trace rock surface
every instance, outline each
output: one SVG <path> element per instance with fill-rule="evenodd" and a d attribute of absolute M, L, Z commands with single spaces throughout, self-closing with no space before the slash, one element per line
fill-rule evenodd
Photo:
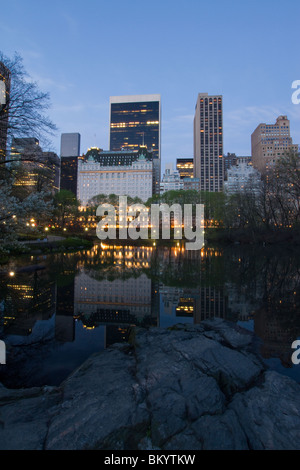
<path fill-rule="evenodd" d="M 221 319 L 203 321 L 200 325 L 178 325 L 171 329 L 153 328 L 149 330 L 139 329 L 133 331 L 131 345 L 119 344 L 92 356 L 59 387 L 48 387 L 14 390 L 0 386 L 0 450 L 60 450 L 98 449 L 113 450 L 160 449 L 165 450 L 238 449 L 300 449 L 300 413 L 299 384 L 286 377 L 265 369 L 253 345 L 253 337 L 251 333 Z"/>

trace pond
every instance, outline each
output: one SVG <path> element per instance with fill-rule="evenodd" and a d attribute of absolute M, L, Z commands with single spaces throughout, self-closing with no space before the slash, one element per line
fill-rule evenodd
<path fill-rule="evenodd" d="M 210 246 L 201 251 L 186 251 L 183 246 L 172 247 L 107 245 L 102 243 L 87 251 L 32 256 L 13 259 L 0 269 L 0 338 L 6 343 L 6 365 L 0 365 L 0 380 L 6 387 L 15 388 L 48 385 L 58 385 L 92 354 L 117 342 L 127 341 L 132 327 L 136 325 L 144 327 L 168 327 L 178 323 L 199 323 L 208 318 L 219 317 L 232 321 L 254 332 L 258 339 L 259 350 L 267 366 L 300 382 L 300 366 L 292 363 L 292 342 L 300 337 L 300 250 L 289 246 L 247 246 L 235 245 L 224 247 Z"/>

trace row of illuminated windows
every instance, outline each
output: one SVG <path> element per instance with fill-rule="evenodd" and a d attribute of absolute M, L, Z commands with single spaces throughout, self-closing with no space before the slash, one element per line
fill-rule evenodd
<path fill-rule="evenodd" d="M 138 172 L 133 170 L 129 172 L 118 173 L 114 172 L 109 172 L 109 171 L 101 173 L 93 173 L 95 172 L 84 173 L 78 172 L 81 177 L 81 178 L 88 179 L 105 179 L 103 178 L 110 179 L 131 178 L 136 179 L 140 179 L 146 177 L 151 177 L 151 172 L 152 171 L 141 169 L 145 172 L 141 171 Z M 134 169 L 141 170 L 140 168 L 136 168 Z"/>
<path fill-rule="evenodd" d="M 111 123 L 111 126 L 112 128 L 117 127 L 125 127 L 128 125 L 134 125 L 145 124 L 150 125 L 159 124 L 159 121 L 157 120 L 153 121 L 149 121 L 143 122 L 137 121 L 121 122 Z"/>
<path fill-rule="evenodd" d="M 130 180 L 120 180 L 120 182 L 116 181 L 106 181 L 101 184 L 108 184 L 112 186 L 116 184 L 124 186 L 129 182 L 130 186 L 131 185 L 136 182 L 136 185 L 142 184 L 144 186 L 153 184 L 152 183 L 152 178 L 141 178 L 143 179 L 128 181 Z M 85 181 L 81 183 L 83 188 L 84 187 L 88 187 L 93 185 L 94 186 L 100 184 L 100 180 L 83 180 Z"/>

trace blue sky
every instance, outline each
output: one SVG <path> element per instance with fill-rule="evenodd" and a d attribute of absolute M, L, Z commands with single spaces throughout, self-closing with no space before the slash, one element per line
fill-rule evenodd
<path fill-rule="evenodd" d="M 9 57 L 16 51 L 23 57 L 25 68 L 42 90 L 50 92 L 51 102 L 50 116 L 60 130 L 53 140 L 53 149 L 60 154 L 60 134 L 64 132 L 81 132 L 82 152 L 92 145 L 108 150 L 109 120 L 109 96 L 114 95 L 147 94 L 161 94 L 162 108 L 162 163 L 175 162 L 176 157 L 193 157 L 193 118 L 197 93 L 223 94 L 224 153 L 233 152 L 239 155 L 251 155 L 251 134 L 260 122 L 274 123 L 278 114 L 286 114 L 291 122 L 291 134 L 295 143 L 300 143 L 300 106 L 292 103 L 292 82 L 300 79 L 300 34 L 299 30 L 300 0 L 252 0 L 248 2 L 237 0 L 217 0 L 213 2 L 198 0 L 107 1 L 99 0 L 53 0 L 49 2 L 38 0 L 1 0 L 0 50 Z"/>

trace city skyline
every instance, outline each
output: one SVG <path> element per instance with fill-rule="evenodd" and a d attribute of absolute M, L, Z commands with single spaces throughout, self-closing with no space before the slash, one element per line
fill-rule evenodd
<path fill-rule="evenodd" d="M 224 153 L 233 152 L 239 155 L 249 155 L 251 150 L 251 133 L 262 122 L 272 122 L 280 115 L 286 115 L 290 121 L 293 142 L 300 143 L 300 106 L 292 103 L 292 82 L 300 78 L 300 67 L 297 58 L 299 2 L 291 0 L 283 7 L 279 1 L 256 1 L 246 4 L 232 0 L 227 2 L 215 1 L 214 9 L 205 2 L 190 0 L 186 2 L 154 1 L 148 6 L 135 1 L 123 2 L 74 1 L 52 2 L 50 9 L 35 0 L 12 0 L 2 6 L 0 23 L 2 52 L 11 58 L 16 50 L 23 58 L 25 68 L 43 91 L 49 91 L 51 101 L 50 118 L 58 125 L 58 132 L 53 141 L 53 150 L 59 155 L 60 133 L 80 133 L 82 137 L 82 153 L 92 146 L 109 149 L 109 96 L 148 94 L 160 94 L 162 109 L 162 131 L 161 150 L 163 171 L 165 163 L 181 158 L 193 157 L 193 121 L 195 105 L 198 93 L 218 94 L 223 96 L 224 116 Z"/>

